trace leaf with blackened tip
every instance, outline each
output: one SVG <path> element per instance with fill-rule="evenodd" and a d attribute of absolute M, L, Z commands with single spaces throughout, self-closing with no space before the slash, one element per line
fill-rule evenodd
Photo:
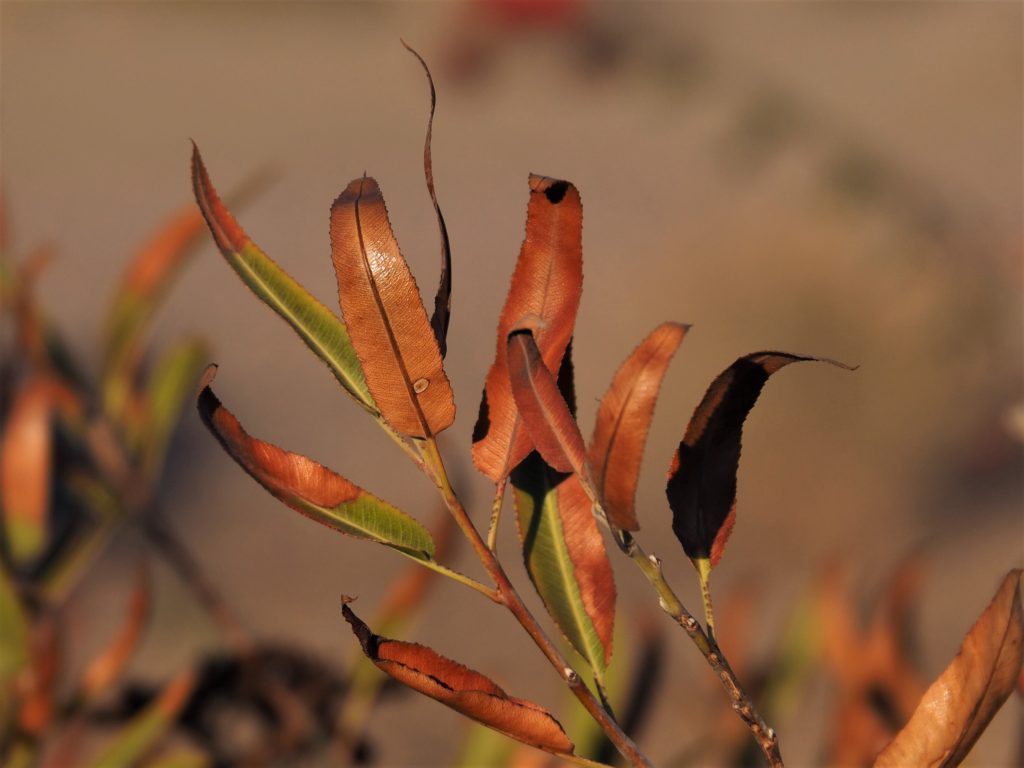
<path fill-rule="evenodd" d="M 374 178 L 362 177 L 352 181 L 335 201 L 330 212 L 331 253 L 337 279 L 340 306 L 369 388 L 382 417 L 399 433 L 423 439 L 437 434 L 453 424 L 455 414 L 454 396 L 416 282 L 395 240 L 382 193 Z"/>
<path fill-rule="evenodd" d="M 585 445 L 577 425 L 551 371 L 547 369 L 531 330 L 513 330 L 508 337 L 507 360 L 511 390 L 519 413 L 537 450 L 551 467 L 560 472 L 575 472 L 584 483 L 589 481 Z"/>
<path fill-rule="evenodd" d="M 403 46 L 418 60 L 426 75 L 430 91 L 430 111 L 424 147 L 424 172 L 427 186 L 438 224 L 441 242 L 441 268 L 438 288 L 435 296 L 433 313 L 430 322 L 439 346 L 439 350 L 442 358 L 446 357 L 447 347 L 446 339 L 450 321 L 452 281 L 452 267 L 450 245 L 446 224 L 437 199 L 434 183 L 432 163 L 432 128 L 436 105 L 436 93 L 430 69 L 421 55 L 403 40 L 401 40 Z"/>
<path fill-rule="evenodd" d="M 667 321 L 653 330 L 620 366 L 600 404 L 588 452 L 593 473 L 593 479 L 611 524 L 620 529 L 634 531 L 640 528 L 635 509 L 635 496 L 643 453 L 655 405 L 664 375 L 689 326 Z"/>
<path fill-rule="evenodd" d="M 376 635 L 345 603 L 342 607 L 343 616 L 351 626 L 368 658 L 384 672 L 399 682 L 440 702 L 466 716 L 522 742 L 555 754 L 572 754 L 573 745 L 558 722 L 543 708 L 531 702 L 510 696 L 489 678 L 441 655 L 422 645 L 389 639 Z"/>
<path fill-rule="evenodd" d="M 210 386 L 205 386 L 198 396 L 198 410 L 204 422 L 230 456 L 251 476 L 280 501 L 307 517 L 347 535 L 384 544 L 416 560 L 432 560 L 434 555 L 434 543 L 428 531 L 416 520 L 384 501 L 360 488 L 328 468 L 302 455 L 286 451 L 272 444 L 250 436 L 231 412 L 222 405 Z"/>
<path fill-rule="evenodd" d="M 506 476 L 533 448 L 529 435 L 521 423 L 515 400 L 510 389 L 507 353 L 508 336 L 520 319 L 531 314 L 537 317 L 536 343 L 549 370 L 557 371 L 572 335 L 582 290 L 582 207 L 578 190 L 569 182 L 531 175 L 526 231 L 508 293 L 498 324 L 496 357 L 487 375 L 480 416 L 473 433 L 473 461 L 477 469 L 496 482 Z"/>
<path fill-rule="evenodd" d="M 666 492 L 673 515 L 673 529 L 688 556 L 699 566 L 706 561 L 708 570 L 720 560 L 735 521 L 736 482 L 740 455 L 743 424 L 770 375 L 791 363 L 809 361 L 823 362 L 846 369 L 851 367 L 833 360 L 778 352 L 766 351 L 749 354 L 738 359 L 712 382 L 690 420 L 685 434 L 673 458 L 669 472 Z"/>
<path fill-rule="evenodd" d="M 926 691 L 909 722 L 879 755 L 875 763 L 876 768 L 895 766 L 956 766 L 963 761 L 998 710 L 1013 691 L 1021 671 L 1024 636 L 1020 591 L 1021 569 L 1015 569 L 1007 574 L 992 601 L 971 628 L 953 661 Z"/>
<path fill-rule="evenodd" d="M 341 385 L 364 409 L 374 415 L 378 413 L 345 325 L 256 245 L 221 201 L 210 179 L 197 147 L 193 142 L 192 175 L 195 197 L 217 245 L 228 264 L 256 296 L 290 325 L 311 351 L 324 362 Z"/>

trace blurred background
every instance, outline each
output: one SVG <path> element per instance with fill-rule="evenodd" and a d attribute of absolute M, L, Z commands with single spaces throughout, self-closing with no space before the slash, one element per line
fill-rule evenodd
<path fill-rule="evenodd" d="M 189 138 L 196 140 L 221 191 L 267 169 L 274 181 L 236 212 L 252 239 L 327 305 L 337 306 L 328 237 L 328 206 L 350 179 L 367 171 L 381 182 L 399 243 L 429 300 L 439 266 L 436 226 L 422 178 L 422 149 L 429 103 L 424 74 L 399 39 L 417 48 L 433 69 L 438 95 L 433 157 L 437 192 L 448 223 L 454 259 L 453 310 L 446 367 L 456 393 L 458 418 L 442 443 L 462 494 L 484 527 L 493 490 L 468 463 L 470 434 L 495 344 L 494 329 L 522 237 L 530 171 L 574 181 L 583 196 L 585 278 L 575 346 L 581 426 L 589 434 L 596 405 L 618 364 L 649 330 L 666 318 L 693 324 L 667 377 L 649 440 L 638 502 L 643 538 L 694 611 L 701 603 L 692 570 L 672 537 L 662 478 L 687 421 L 709 381 L 739 355 L 767 348 L 825 356 L 861 366 L 854 374 L 822 366 L 793 366 L 772 379 L 746 425 L 735 532 L 713 582 L 719 604 L 757 584 L 749 643 L 756 658 L 830 562 L 844 561 L 864 607 L 909 551 L 922 552 L 926 567 L 917 617 L 927 680 L 942 670 L 1007 569 L 1021 565 L 1024 548 L 1022 276 L 1022 6 L 1017 3 L 609 3 L 580 0 L 479 0 L 437 3 L 18 3 L 0 6 L 0 159 L 10 241 L 16 255 L 50 242 L 57 256 L 38 286 L 40 299 L 87 369 L 98 365 L 106 302 L 132 252 L 168 215 L 190 201 Z M 160 499 L 175 529 L 256 636 L 294 643 L 340 665 L 356 645 L 338 614 L 338 594 L 355 594 L 367 615 L 405 564 L 386 550 L 339 537 L 283 508 L 224 455 L 190 408 L 175 440 Z M 184 272 L 158 319 L 157 338 L 196 332 L 210 343 L 220 396 L 253 434 L 319 460 L 423 520 L 436 511 L 432 490 L 274 315 L 258 303 L 206 242 Z M 440 583 L 408 636 L 493 676 L 513 693 L 555 707 L 564 697 L 556 680 L 510 617 L 459 587 Z M 659 764 L 698 739 L 711 709 L 728 705 L 707 683 L 702 659 L 658 611 L 638 573 L 614 554 L 623 626 L 659 620 L 668 634 L 665 683 L 640 743 Z M 448 764 L 465 727 L 456 714 L 416 697 L 383 706 L 371 725 L 386 764 Z M 155 623 L 132 672 L 158 680 L 218 643 L 216 632 L 173 576 L 158 570 Z M 73 652 L 87 656 L 106 610 L 121 610 L 130 542 L 116 542 L 75 600 Z M 792 765 L 814 763 L 824 736 L 813 724 L 829 685 L 818 680 L 788 722 L 775 722 Z M 1019 702 L 1011 702 L 979 745 L 975 765 L 1010 765 L 1019 726 Z M 499 548 L 524 586 L 510 515 Z M 469 551 L 457 552 L 459 567 L 478 574 Z"/>

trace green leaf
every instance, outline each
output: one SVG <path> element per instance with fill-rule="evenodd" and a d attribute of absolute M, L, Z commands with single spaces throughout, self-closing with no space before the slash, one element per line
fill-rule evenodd
<path fill-rule="evenodd" d="M 414 519 L 388 503 L 360 488 L 326 467 L 302 455 L 286 451 L 274 445 L 250 436 L 231 412 L 224 407 L 208 385 L 216 369 L 212 365 L 205 376 L 206 384 L 198 397 L 198 408 L 203 421 L 225 449 L 243 469 L 273 495 L 291 508 L 320 523 L 344 534 L 384 544 L 416 560 L 434 560 L 435 546 L 428 530 Z"/>
<path fill-rule="evenodd" d="M 197 201 L 217 245 L 227 262 L 247 286 L 266 304 L 287 322 L 306 344 L 330 369 L 341 385 L 362 407 L 375 416 L 379 413 L 366 384 L 361 365 L 353 347 L 345 324 L 255 245 L 220 200 L 203 164 L 198 149 L 194 148 L 192 160 L 193 185 Z"/>
<path fill-rule="evenodd" d="M 611 658 L 615 600 L 614 580 L 601 537 L 593 517 L 591 503 L 575 475 L 557 473 L 534 451 L 510 474 L 525 564 L 529 575 L 547 610 L 567 639 L 599 676 Z"/>
<path fill-rule="evenodd" d="M 146 388 L 144 417 L 135 440 L 138 453 L 147 476 L 153 480 L 157 479 L 163 466 L 169 444 L 183 409 L 195 390 L 199 377 L 208 361 L 207 347 L 198 339 L 185 339 L 166 349 L 150 375 Z"/>
<path fill-rule="evenodd" d="M 16 710 L 16 683 L 19 676 L 29 665 L 29 631 L 26 617 L 14 586 L 5 568 L 0 564 L 0 737 L 5 734 Z"/>
<path fill-rule="evenodd" d="M 195 683 L 194 675 L 190 672 L 181 675 L 168 684 L 158 698 L 150 704 L 130 721 L 94 759 L 88 763 L 89 768 L 130 768 L 136 765 L 168 732 L 191 694 Z"/>

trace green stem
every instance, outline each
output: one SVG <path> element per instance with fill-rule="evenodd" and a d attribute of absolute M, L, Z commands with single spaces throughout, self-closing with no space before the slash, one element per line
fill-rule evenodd
<path fill-rule="evenodd" d="M 661 608 L 686 632 L 717 676 L 732 702 L 733 708 L 748 727 L 771 768 L 784 768 L 776 732 L 768 726 L 741 685 L 713 636 L 709 636 L 682 603 L 664 578 L 660 560 L 655 556 L 647 554 L 636 540 L 628 532 L 619 530 L 616 534 L 616 540 L 623 552 L 634 561 L 658 594 Z"/>

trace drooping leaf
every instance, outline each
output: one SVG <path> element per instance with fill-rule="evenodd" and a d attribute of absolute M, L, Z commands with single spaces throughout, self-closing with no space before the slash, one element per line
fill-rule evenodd
<path fill-rule="evenodd" d="M 559 390 L 556 378 L 546 366 L 531 330 L 516 330 L 508 337 L 507 360 L 511 389 L 518 412 L 534 445 L 546 462 L 558 472 L 574 472 L 585 482 L 589 480 L 590 474 L 587 464 L 586 450 L 582 436 L 567 403 Z"/>
<path fill-rule="evenodd" d="M 8 727 L 15 714 L 19 698 L 17 694 L 18 680 L 30 663 L 29 648 L 29 629 L 26 615 L 13 583 L 2 563 L 0 563 L 0 733 L 6 733 Z"/>
<path fill-rule="evenodd" d="M 423 68 L 429 82 L 431 103 L 424 148 L 424 170 L 427 186 L 438 223 L 441 242 L 441 266 L 439 283 L 434 302 L 434 309 L 430 322 L 439 346 L 441 357 L 445 358 L 447 349 L 446 339 L 450 320 L 452 281 L 452 270 L 450 246 L 447 228 L 437 198 L 434 185 L 431 148 L 432 128 L 436 105 L 436 93 L 433 80 L 428 66 L 420 54 L 403 41 L 406 49 L 415 56 Z"/>
<path fill-rule="evenodd" d="M 510 473 L 520 538 L 526 569 L 549 614 L 571 644 L 598 675 L 609 664 L 612 655 L 616 594 L 614 578 L 601 535 L 592 512 L 592 503 L 575 475 L 557 472 L 548 465 L 537 452 L 533 452 Z"/>
<path fill-rule="evenodd" d="M 93 700 L 114 683 L 131 658 L 138 646 L 149 615 L 152 598 L 151 589 L 151 577 L 145 561 L 140 561 L 136 573 L 134 589 L 120 629 L 110 644 L 89 662 L 80 678 L 80 695 L 85 701 Z"/>
<path fill-rule="evenodd" d="M 190 670 L 180 674 L 167 685 L 158 697 L 124 726 L 102 750 L 88 764 L 89 768 L 131 768 L 139 763 L 150 750 L 154 749 L 170 729 L 190 697 L 196 681 L 194 673 Z"/>
<path fill-rule="evenodd" d="M 53 388 L 43 375 L 27 381 L 16 394 L 0 445 L 0 506 L 9 553 L 13 562 L 19 566 L 31 565 L 42 553 L 48 541 L 48 521 L 51 493 L 53 465 Z"/>
<path fill-rule="evenodd" d="M 1007 574 L 992 601 L 968 633 L 955 659 L 927 690 L 910 720 L 878 757 L 874 766 L 955 766 L 962 762 L 996 713 L 1013 691 L 1021 671 L 1024 634 L 1020 590 L 1021 570 L 1017 569 Z"/>
<path fill-rule="evenodd" d="M 341 308 L 370 390 L 383 418 L 399 433 L 421 438 L 437 434 L 452 424 L 455 414 L 453 393 L 443 366 L 440 350 L 430 325 L 415 281 L 394 237 L 381 191 L 373 178 L 364 177 L 352 181 L 332 205 L 330 228 L 333 261 L 338 283 Z"/>
<path fill-rule="evenodd" d="M 677 323 L 665 322 L 652 331 L 620 366 L 600 404 L 589 448 L 589 454 L 595 487 L 603 500 L 605 510 L 611 523 L 618 528 L 633 531 L 640 529 L 635 510 L 635 495 L 644 448 L 660 386 L 668 366 L 689 327 Z"/>
<path fill-rule="evenodd" d="M 147 477 L 156 480 L 162 470 L 168 447 L 183 410 L 195 389 L 199 377 L 208 362 L 208 351 L 206 345 L 197 339 L 185 339 L 170 346 L 162 353 L 147 381 L 143 407 L 143 417 L 136 437 L 137 443 L 136 449 Z"/>
<path fill-rule="evenodd" d="M 358 487 L 326 467 L 302 455 L 286 451 L 249 435 L 230 411 L 225 408 L 209 386 L 215 368 L 211 367 L 205 378 L 206 383 L 198 397 L 198 410 L 204 422 L 232 458 L 269 492 L 289 507 L 314 520 L 347 535 L 384 544 L 414 559 L 428 560 L 433 558 L 435 547 L 428 531 L 418 522 L 393 506 Z"/>
<path fill-rule="evenodd" d="M 522 742 L 553 753 L 572 754 L 573 745 L 557 721 L 543 708 L 531 702 L 510 696 L 489 678 L 445 657 L 422 645 L 389 639 L 375 635 L 343 601 L 342 612 L 359 640 L 365 654 L 384 672 L 401 683 L 440 702 L 466 716 Z"/>
<path fill-rule="evenodd" d="M 524 317 L 534 318 L 536 342 L 548 370 L 559 370 L 561 360 L 572 335 L 582 289 L 582 208 L 579 193 L 570 182 L 531 175 L 526 231 L 505 304 L 498 324 L 496 357 L 487 375 L 480 412 L 473 435 L 473 461 L 478 470 L 496 482 L 507 475 L 532 449 L 530 438 L 521 425 L 510 385 L 507 358 L 509 334 Z"/>
<path fill-rule="evenodd" d="M 194 147 L 192 159 L 192 177 L 196 199 L 218 247 L 228 264 L 256 296 L 287 322 L 312 351 L 325 363 L 342 386 L 362 407 L 375 416 L 378 412 L 365 380 L 359 360 L 352 346 L 348 330 L 343 323 L 253 243 L 221 201 L 211 182 L 198 150 Z"/>
<path fill-rule="evenodd" d="M 778 352 L 757 352 L 739 358 L 712 382 L 690 420 L 685 434 L 673 458 L 668 477 L 666 492 L 673 515 L 673 529 L 687 554 L 697 567 L 708 571 L 720 560 L 735 520 L 736 478 L 740 454 L 743 424 L 770 375 L 789 364 L 804 361 L 818 361 L 848 369 L 847 365 L 831 360 Z"/>

